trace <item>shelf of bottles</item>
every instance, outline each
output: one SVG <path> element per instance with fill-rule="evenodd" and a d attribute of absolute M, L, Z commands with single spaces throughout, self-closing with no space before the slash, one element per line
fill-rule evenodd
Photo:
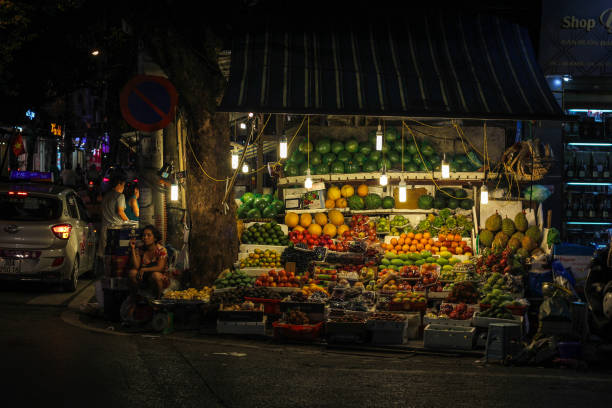
<path fill-rule="evenodd" d="M 612 114 L 601 114 L 596 111 L 581 110 L 581 114 L 575 114 L 575 120 L 567 121 L 563 125 L 564 159 L 563 189 L 564 193 L 563 236 L 564 241 L 578 244 L 599 246 L 608 242 L 610 231 L 612 231 Z"/>

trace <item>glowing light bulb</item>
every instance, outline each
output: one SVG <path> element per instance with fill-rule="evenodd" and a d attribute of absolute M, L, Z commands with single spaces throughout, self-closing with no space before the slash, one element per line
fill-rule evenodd
<path fill-rule="evenodd" d="M 407 198 L 407 188 L 406 184 L 404 180 L 402 180 L 399 184 L 399 201 L 403 203 L 406 202 Z"/>
<path fill-rule="evenodd" d="M 251 112 L 249 112 L 248 115 L 249 118 L 251 118 L 255 115 Z"/>
<path fill-rule="evenodd" d="M 249 169 L 249 167 L 247 163 L 244 163 L 242 167 L 242 172 L 244 173 L 248 173 Z"/>
<path fill-rule="evenodd" d="M 173 201 L 178 201 L 179 190 L 178 185 L 179 184 L 173 184 L 171 185 L 170 200 Z"/>
<path fill-rule="evenodd" d="M 244 123 L 240 123 L 240 128 L 242 129 L 246 129 L 246 124 Z"/>
<path fill-rule="evenodd" d="M 486 186 L 484 184 L 481 188 L 481 193 L 480 200 L 481 204 L 487 204 L 488 202 L 488 191 Z"/>
<path fill-rule="evenodd" d="M 279 146 L 279 157 L 282 159 L 286 159 L 288 156 L 288 143 L 287 139 L 285 135 L 284 134 L 280 141 Z"/>
<path fill-rule="evenodd" d="M 384 170 L 380 177 L 379 182 L 381 186 L 386 186 L 388 183 L 388 178 Z"/>
<path fill-rule="evenodd" d="M 378 151 L 382 151 L 383 145 L 383 134 L 382 130 L 381 125 L 378 125 L 378 128 L 376 134 L 376 150 Z"/>
<path fill-rule="evenodd" d="M 308 189 L 312 188 L 313 184 L 313 182 L 311 178 L 311 173 L 309 167 L 306 171 L 306 178 L 304 184 L 305 188 Z"/>
<path fill-rule="evenodd" d="M 231 155 L 231 165 L 232 169 L 237 169 L 239 164 L 239 157 L 238 152 L 234 150 Z"/>
<path fill-rule="evenodd" d="M 441 169 L 442 177 L 443 179 L 447 179 L 450 178 L 450 167 L 446 159 L 445 154 L 442 162 L 441 163 Z"/>

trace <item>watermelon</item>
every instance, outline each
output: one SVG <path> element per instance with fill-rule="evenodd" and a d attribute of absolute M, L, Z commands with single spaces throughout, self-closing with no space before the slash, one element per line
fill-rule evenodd
<path fill-rule="evenodd" d="M 352 157 L 350 153 L 348 151 L 344 150 L 342 151 L 340 151 L 337 155 L 337 160 L 341 161 L 346 163 L 352 159 Z"/>
<path fill-rule="evenodd" d="M 344 145 L 345 150 L 350 153 L 354 153 L 358 151 L 359 149 L 359 144 L 357 140 L 353 139 L 346 141 Z"/>
<path fill-rule="evenodd" d="M 265 207 L 263 211 L 262 212 L 262 216 L 265 218 L 272 218 L 276 216 L 276 208 L 272 205 Z"/>
<path fill-rule="evenodd" d="M 407 152 L 407 142 L 405 139 L 402 147 L 401 137 L 395 144 L 394 147 L 395 151 L 396 151 L 401 154 L 403 148 L 404 152 Z"/>
<path fill-rule="evenodd" d="M 385 209 L 391 209 L 395 207 L 395 201 L 393 197 L 387 196 L 382 199 L 382 208 Z"/>
<path fill-rule="evenodd" d="M 364 200 L 364 203 L 367 209 L 376 209 L 382 206 L 382 200 L 380 196 L 372 193 L 367 195 Z"/>
<path fill-rule="evenodd" d="M 442 209 L 447 207 L 445 198 L 442 197 L 437 194 L 434 200 L 433 207 L 436 209 Z"/>
<path fill-rule="evenodd" d="M 288 163 L 298 165 L 298 166 L 306 160 L 306 155 L 298 150 L 295 150 L 291 155 L 288 161 Z"/>
<path fill-rule="evenodd" d="M 243 203 L 247 203 L 254 199 L 254 194 L 250 192 L 248 192 L 244 194 L 243 195 L 240 199 Z"/>
<path fill-rule="evenodd" d="M 249 219 L 256 218 L 261 218 L 261 212 L 257 208 L 253 208 L 248 211 L 246 215 L 246 218 L 251 218 Z"/>
<path fill-rule="evenodd" d="M 335 161 L 337 157 L 335 153 L 331 152 L 328 152 L 322 156 L 322 163 L 325 164 L 329 165 Z"/>
<path fill-rule="evenodd" d="M 412 159 L 410 155 L 408 155 L 404 154 L 403 161 L 402 159 L 404 166 L 405 166 L 410 163 L 412 163 Z"/>
<path fill-rule="evenodd" d="M 314 148 L 312 143 L 307 140 L 304 140 L 299 144 L 298 149 L 299 151 L 305 154 L 313 151 Z"/>
<path fill-rule="evenodd" d="M 301 164 L 299 168 L 299 175 L 305 175 L 306 173 L 306 171 L 309 167 L 307 162 L 305 162 Z"/>
<path fill-rule="evenodd" d="M 314 168 L 314 174 L 329 174 L 330 172 L 330 167 L 328 164 L 322 163 L 320 164 Z"/>
<path fill-rule="evenodd" d="M 359 152 L 366 156 L 368 156 L 372 151 L 372 147 L 369 143 L 365 142 L 363 142 L 359 144 Z"/>
<path fill-rule="evenodd" d="M 463 188 L 457 188 L 455 191 L 455 196 L 458 198 L 467 198 L 468 194 L 467 193 Z"/>
<path fill-rule="evenodd" d="M 352 161 L 348 161 L 345 165 L 345 169 L 346 173 L 357 173 L 361 171 L 361 167 L 360 164 L 351 160 Z"/>
<path fill-rule="evenodd" d="M 359 165 L 363 165 L 367 159 L 367 158 L 363 153 L 359 152 L 356 153 L 352 155 L 352 161 L 359 164 Z"/>
<path fill-rule="evenodd" d="M 424 143 L 423 143 L 420 149 L 422 154 L 425 156 L 430 156 L 434 154 L 435 152 L 435 151 L 431 145 Z"/>
<path fill-rule="evenodd" d="M 420 209 L 424 209 L 426 210 L 431 209 L 433 205 L 434 199 L 432 196 L 428 195 L 423 195 L 419 198 L 418 202 L 418 206 Z"/>
<path fill-rule="evenodd" d="M 372 129 L 368 134 L 368 140 L 370 144 L 374 147 L 375 147 L 376 143 L 376 135 L 377 129 Z"/>
<path fill-rule="evenodd" d="M 288 164 L 285 167 L 284 171 L 287 177 L 293 177 L 298 175 L 299 173 L 299 167 L 294 164 Z"/>
<path fill-rule="evenodd" d="M 459 200 L 460 209 L 461 208 L 466 210 L 470 210 L 474 205 L 474 203 L 472 199 L 466 198 L 465 199 Z"/>
<path fill-rule="evenodd" d="M 419 171 L 419 169 L 417 165 L 413 162 L 411 162 L 406 165 L 405 166 L 405 170 L 409 172 L 415 172 Z"/>
<path fill-rule="evenodd" d="M 237 215 L 239 219 L 241 219 L 246 218 L 247 214 L 250 209 L 247 205 L 243 204 L 237 209 Z"/>
<path fill-rule="evenodd" d="M 463 163 L 459 166 L 459 171 L 463 172 L 467 172 L 472 171 L 472 167 L 470 163 Z"/>
<path fill-rule="evenodd" d="M 256 198 L 254 201 L 253 208 L 255 208 L 261 211 L 262 211 L 270 204 L 262 197 L 260 198 Z"/>
<path fill-rule="evenodd" d="M 320 153 L 315 151 L 309 154 L 309 160 L 312 167 L 316 166 L 322 163 L 322 157 Z"/>
<path fill-rule="evenodd" d="M 389 169 L 391 168 L 391 162 L 388 158 L 384 157 L 386 158 L 381 158 L 378 162 L 378 169 L 383 169 L 383 167 L 384 165 L 384 168 Z"/>
<path fill-rule="evenodd" d="M 452 209 L 456 209 L 459 205 L 459 200 L 458 200 L 454 198 L 449 198 L 447 205 L 448 208 Z"/>
<path fill-rule="evenodd" d="M 318 142 L 317 143 L 315 148 L 318 153 L 322 155 L 326 155 L 325 154 L 330 152 L 331 150 L 331 144 L 330 140 L 326 139 L 323 139 Z"/>
<path fill-rule="evenodd" d="M 409 154 L 413 155 L 418 154 L 417 152 L 417 148 L 413 141 L 412 141 L 406 146 L 406 150 L 407 150 Z"/>
<path fill-rule="evenodd" d="M 382 147 L 382 148 L 381 152 L 386 155 L 390 152 L 389 151 L 393 150 L 393 144 L 389 143 L 384 143 Z"/>
<path fill-rule="evenodd" d="M 354 196 L 349 197 L 347 201 L 348 205 L 351 210 L 363 210 L 364 208 L 364 200 L 359 196 L 355 194 Z"/>
<path fill-rule="evenodd" d="M 369 158 L 369 160 L 371 160 L 375 162 L 378 162 L 382 156 L 381 152 L 379 151 L 373 150 L 370 155 Z"/>
<path fill-rule="evenodd" d="M 386 129 L 384 135 L 384 139 L 386 143 L 394 143 L 398 138 L 398 132 L 396 128 L 391 127 Z"/>
<path fill-rule="evenodd" d="M 390 153 L 389 151 L 388 157 L 390 161 L 392 164 L 396 164 L 401 162 L 401 157 L 399 153 L 395 151 L 391 151 Z"/>
<path fill-rule="evenodd" d="M 262 197 L 268 204 L 272 202 L 274 199 L 272 195 L 270 194 L 264 194 Z"/>
<path fill-rule="evenodd" d="M 271 205 L 273 205 L 276 211 L 276 213 L 278 213 L 282 212 L 284 208 L 284 204 L 281 200 L 275 199 L 272 203 Z"/>
<path fill-rule="evenodd" d="M 331 146 L 331 152 L 335 153 L 333 154 L 338 154 L 339 152 L 344 150 L 344 145 L 342 142 L 338 141 L 334 141 Z"/>
<path fill-rule="evenodd" d="M 363 165 L 363 171 L 366 172 L 375 172 L 378 170 L 377 163 L 377 162 L 371 160 L 367 160 Z"/>
<path fill-rule="evenodd" d="M 331 174 L 332 173 L 340 174 L 345 172 L 345 163 L 342 161 L 338 161 L 340 160 L 333 162 L 330 167 Z"/>

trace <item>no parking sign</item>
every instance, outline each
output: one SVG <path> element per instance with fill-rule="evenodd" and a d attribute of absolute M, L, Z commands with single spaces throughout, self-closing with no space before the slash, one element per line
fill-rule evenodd
<path fill-rule="evenodd" d="M 125 120 L 132 126 L 137 129 L 149 132 L 162 129 L 168 125 L 174 117 L 178 98 L 176 90 L 170 81 L 163 77 L 147 75 L 139 75 L 130 80 L 124 87 L 120 95 L 120 105 L 122 114 Z"/>

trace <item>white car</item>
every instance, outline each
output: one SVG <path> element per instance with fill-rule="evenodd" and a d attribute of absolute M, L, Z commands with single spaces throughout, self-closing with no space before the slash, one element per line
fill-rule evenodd
<path fill-rule="evenodd" d="M 0 184 L 0 280 L 34 281 L 52 283 L 61 283 L 66 291 L 76 291 L 79 275 L 94 269 L 96 242 L 96 230 L 81 199 L 73 189 L 47 183 L 10 182 Z"/>

